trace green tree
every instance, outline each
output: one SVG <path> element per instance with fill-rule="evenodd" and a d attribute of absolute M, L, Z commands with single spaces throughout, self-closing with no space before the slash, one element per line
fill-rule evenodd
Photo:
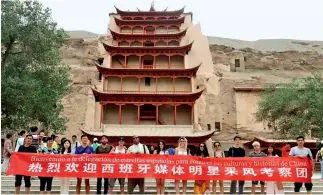
<path fill-rule="evenodd" d="M 66 119 L 60 115 L 63 109 L 61 100 L 70 89 L 70 78 L 69 80 L 70 68 L 66 65 L 61 63 L 59 49 L 62 45 L 67 35 L 62 29 L 57 29 L 57 24 L 51 19 L 51 12 L 48 8 L 44 8 L 38 1 L 3 1 L 1 4 L 1 45 L 2 49 L 1 58 L 1 88 L 2 92 L 1 97 L 1 112 L 2 130 L 14 132 L 18 129 L 25 129 L 31 124 L 39 124 L 46 129 L 57 133 L 65 130 Z"/>
<path fill-rule="evenodd" d="M 310 134 L 315 137 L 323 138 L 323 80 L 319 76 L 294 79 L 291 83 L 272 85 L 268 86 L 260 95 L 261 99 L 258 104 L 258 110 L 256 114 L 257 121 L 267 122 L 269 129 L 271 129 L 276 137 L 285 138 L 291 138 L 295 139 L 296 136 L 301 135 L 305 136 Z"/>

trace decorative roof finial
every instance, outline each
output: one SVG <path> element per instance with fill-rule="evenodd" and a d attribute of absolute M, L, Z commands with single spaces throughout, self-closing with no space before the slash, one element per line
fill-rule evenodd
<path fill-rule="evenodd" d="M 155 2 L 156 1 L 152 0 L 151 6 L 149 11 L 155 11 L 155 10 L 154 6 Z"/>

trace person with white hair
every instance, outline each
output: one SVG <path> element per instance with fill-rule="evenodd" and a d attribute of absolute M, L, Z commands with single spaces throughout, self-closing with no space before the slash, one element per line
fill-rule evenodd
<path fill-rule="evenodd" d="M 188 142 L 186 138 L 184 137 L 180 137 L 178 141 L 178 146 L 175 150 L 175 155 L 190 155 L 190 151 L 187 146 L 188 146 Z M 180 180 L 175 180 L 175 186 L 176 194 L 180 194 L 180 188 L 179 186 Z M 183 186 L 183 194 L 186 194 L 187 188 L 187 180 L 182 180 Z"/>
<path fill-rule="evenodd" d="M 252 145 L 254 149 L 254 152 L 253 152 L 248 156 L 253 157 L 266 157 L 267 155 L 263 152 L 261 150 L 260 143 L 256 141 L 255 140 Z M 258 181 L 252 181 L 252 183 L 251 194 L 255 194 L 256 186 L 257 184 L 258 186 Z M 264 194 L 265 188 L 265 183 L 264 181 L 260 181 L 261 187 L 261 194 Z"/>
<path fill-rule="evenodd" d="M 323 141 L 322 139 L 320 146 L 321 147 L 318 151 L 316 155 L 316 161 L 319 162 L 320 162 L 321 168 L 321 177 L 320 181 L 323 182 Z"/>

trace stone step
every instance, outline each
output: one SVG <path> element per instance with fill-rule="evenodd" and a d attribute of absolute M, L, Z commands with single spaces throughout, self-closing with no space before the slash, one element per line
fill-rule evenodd
<path fill-rule="evenodd" d="M 1 180 L 1 184 L 5 186 L 13 184 L 16 181 L 13 179 L 11 180 Z M 155 186 L 156 184 L 157 183 L 153 180 L 145 180 L 145 185 L 148 186 Z M 174 180 L 166 180 L 165 182 L 165 186 L 171 185 L 169 186 L 174 186 L 175 184 Z M 312 180 L 312 182 L 314 186 L 318 186 L 323 185 L 323 183 L 318 180 Z M 61 183 L 60 179 L 54 178 L 52 185 L 60 185 Z M 31 180 L 32 185 L 38 185 L 40 181 L 39 180 L 38 178 L 34 180 Z M 294 183 L 292 182 L 283 182 L 284 186 L 294 186 Z M 77 180 L 73 178 L 73 179 L 70 180 L 70 185 L 76 185 Z M 90 179 L 90 185 L 96 185 L 96 179 Z M 190 180 L 186 183 L 188 183 L 188 186 L 194 185 L 195 180 Z M 230 186 L 230 181 L 224 181 L 224 186 Z M 251 181 L 245 181 L 245 186 L 251 186 Z M 117 186 L 119 185 L 118 181 L 116 181 L 115 186 Z M 127 179 L 126 181 L 126 186 L 127 184 Z"/>
<path fill-rule="evenodd" d="M 15 190 L 13 189 L 11 190 L 1 191 L 1 194 L 15 194 Z M 145 194 L 156 194 L 156 190 L 145 190 Z M 313 189 L 312 194 L 323 194 L 323 190 L 314 190 Z M 176 194 L 174 188 L 173 190 L 169 190 L 165 191 L 165 194 Z M 39 194 L 39 189 L 37 190 L 32 190 L 31 189 L 30 194 Z M 52 189 L 51 194 L 60 194 L 60 191 L 58 190 L 53 190 Z M 289 191 L 285 190 L 285 194 L 294 194 L 294 191 Z M 245 195 L 246 194 L 250 194 L 252 192 L 249 190 L 244 190 Z M 21 188 L 21 190 L 20 194 L 25 194 L 24 189 L 25 188 Z M 189 190 L 188 189 L 187 194 L 194 194 L 193 191 Z M 303 188 L 300 193 L 301 194 L 306 194 L 306 192 Z M 70 190 L 69 193 L 70 194 L 76 194 L 75 191 Z M 95 194 L 96 192 L 96 190 L 91 190 L 90 192 L 91 194 Z M 85 194 L 84 189 L 82 189 L 81 194 Z M 229 191 L 225 191 L 225 194 L 229 194 Z M 257 190 L 256 194 L 260 194 L 259 190 L 258 192 Z M 138 192 L 138 190 L 135 190 L 134 193 Z M 116 190 L 115 194 L 119 194 Z M 128 191 L 125 191 L 125 195 L 127 192 Z"/>
<path fill-rule="evenodd" d="M 13 189 L 14 186 L 12 185 L 10 186 L 2 186 L 2 191 L 10 190 Z M 294 190 L 294 186 L 284 186 L 284 190 L 289 191 L 290 191 Z M 61 186 L 59 185 L 53 185 L 52 188 L 53 191 L 58 190 L 58 192 L 61 188 Z M 145 189 L 148 190 L 156 190 L 156 186 L 149 186 L 145 185 Z M 313 190 L 318 190 L 322 189 L 323 192 L 323 185 L 319 186 L 313 186 Z M 32 190 L 36 190 L 40 188 L 39 187 L 40 184 L 36 185 L 32 185 L 31 188 Z M 174 189 L 174 185 L 172 186 L 168 185 L 170 186 L 165 186 L 165 190 L 172 190 Z M 76 185 L 70 185 L 70 190 L 75 191 L 76 189 Z M 193 191 L 194 187 L 193 185 L 187 187 L 188 191 Z M 248 190 L 250 191 L 251 190 L 251 186 L 244 186 L 244 189 L 248 191 Z M 230 186 L 224 186 L 224 190 L 227 191 L 231 190 L 230 189 Z M 91 189 L 92 190 L 96 190 L 96 185 L 90 185 Z M 119 191 L 119 186 L 115 186 L 114 189 L 115 191 Z M 259 184 L 256 188 L 260 190 L 260 186 Z M 125 189 L 127 189 L 127 185 L 125 185 Z M 24 187 L 24 184 L 22 184 L 22 187 Z M 84 185 L 82 187 L 84 190 Z M 103 185 L 102 188 L 103 190 Z"/>

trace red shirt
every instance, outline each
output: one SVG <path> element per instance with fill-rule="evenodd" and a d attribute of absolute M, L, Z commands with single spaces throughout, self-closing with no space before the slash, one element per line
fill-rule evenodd
<path fill-rule="evenodd" d="M 282 157 L 289 157 L 290 150 L 291 150 L 290 146 L 285 146 L 283 147 L 282 148 Z"/>

